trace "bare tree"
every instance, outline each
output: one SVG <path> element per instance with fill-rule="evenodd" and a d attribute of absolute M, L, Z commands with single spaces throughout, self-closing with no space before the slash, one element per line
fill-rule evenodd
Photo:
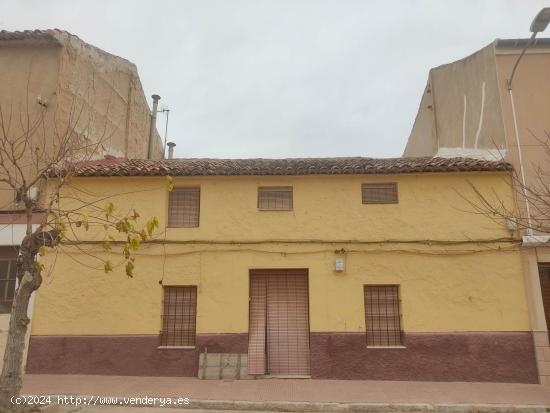
<path fill-rule="evenodd" d="M 510 183 L 515 199 L 515 206 L 501 199 L 494 193 L 485 193 L 474 185 L 470 185 L 475 195 L 474 197 L 462 195 L 477 213 L 485 215 L 500 222 L 507 221 L 511 229 L 525 230 L 529 233 L 550 234 L 550 134 L 546 133 L 544 139 L 538 138 L 531 131 L 531 135 L 539 142 L 542 151 L 541 162 L 537 163 L 532 162 L 526 165 L 527 178 L 524 180 L 520 173 L 513 171 Z"/>
<path fill-rule="evenodd" d="M 0 183 L 15 192 L 18 204 L 25 218 L 26 229 L 17 260 L 17 285 L 11 310 L 11 314 L 0 382 L 0 408 L 13 409 L 10 398 L 20 392 L 22 385 L 22 368 L 27 328 L 30 320 L 27 314 L 32 293 L 40 287 L 46 270 L 38 257 L 60 249 L 69 244 L 87 254 L 92 254 L 80 246 L 79 236 L 94 226 L 104 232 L 103 250 L 108 251 L 115 244 L 120 244 L 121 262 L 115 264 L 96 255 L 100 268 L 109 273 L 117 265 L 123 265 L 129 278 L 133 276 L 134 258 L 131 253 L 138 249 L 142 241 L 150 239 L 158 223 L 155 217 L 144 221 L 135 210 L 120 211 L 108 197 L 85 200 L 67 190 L 71 185 L 71 178 L 79 166 L 103 155 L 101 146 L 108 143 L 113 131 L 109 131 L 106 126 L 92 138 L 82 131 L 90 130 L 93 120 L 84 102 L 78 107 L 73 103 L 68 119 L 61 121 L 47 116 L 45 108 L 31 111 L 27 100 L 27 107 L 14 119 L 12 107 L 6 108 L 0 107 Z M 37 214 L 41 217 L 40 224 L 35 223 Z M 39 187 L 40 196 L 35 196 Z"/>

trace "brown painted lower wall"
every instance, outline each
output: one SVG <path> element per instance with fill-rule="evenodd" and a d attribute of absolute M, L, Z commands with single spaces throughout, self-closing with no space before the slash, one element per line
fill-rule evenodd
<path fill-rule="evenodd" d="M 366 347 L 364 333 L 310 333 L 311 373 L 313 378 L 391 380 L 444 381 L 477 381 L 537 383 L 538 377 L 532 337 L 530 332 L 511 333 L 404 333 L 404 349 L 374 349 Z M 210 353 L 247 353 L 247 334 L 198 334 L 196 349 L 157 349 L 158 337 L 153 335 L 131 336 L 32 336 L 30 340 L 27 368 L 27 373 L 129 375 L 166 376 L 197 376 L 198 355 L 206 347 Z"/>
<path fill-rule="evenodd" d="M 205 347 L 210 352 L 247 353 L 247 334 L 198 334 L 195 349 L 158 349 L 159 339 L 156 335 L 93 336 L 31 336 L 26 368 L 26 373 L 122 375 L 149 376 L 197 376 L 199 352 L 203 352 Z"/>
<path fill-rule="evenodd" d="M 364 333 L 312 333 L 310 337 L 311 367 L 312 378 L 339 379 L 402 380 L 425 381 L 473 381 L 538 383 L 538 377 L 533 340 L 530 332 L 494 333 L 404 333 L 403 345 L 407 348 L 385 349 L 366 348 Z"/>

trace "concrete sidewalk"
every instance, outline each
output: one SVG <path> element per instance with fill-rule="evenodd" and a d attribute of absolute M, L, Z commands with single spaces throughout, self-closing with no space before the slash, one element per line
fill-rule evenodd
<path fill-rule="evenodd" d="M 230 403 L 217 406 L 222 409 L 235 405 L 234 401 L 262 402 L 268 401 L 281 402 L 344 403 L 368 403 L 407 404 L 414 403 L 484 405 L 490 404 L 507 405 L 527 405 L 550 406 L 550 386 L 523 384 L 491 383 L 374 381 L 338 380 L 282 379 L 246 380 L 236 381 L 200 380 L 193 378 L 169 377 L 101 376 L 83 375 L 25 375 L 22 394 L 42 395 L 47 394 L 142 397 L 146 396 L 155 397 L 190 398 L 192 402 L 189 407 L 207 408 L 208 403 L 200 405 L 199 401 L 226 401 Z M 215 408 L 215 403 L 211 402 L 211 408 Z"/>

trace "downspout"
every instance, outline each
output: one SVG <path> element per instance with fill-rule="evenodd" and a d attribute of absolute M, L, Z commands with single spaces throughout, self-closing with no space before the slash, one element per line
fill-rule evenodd
<path fill-rule="evenodd" d="M 149 136 L 148 147 L 147 159 L 152 159 L 153 152 L 154 138 L 155 133 L 156 129 L 156 122 L 158 106 L 158 102 L 160 99 L 160 95 L 153 94 L 152 96 L 153 102 L 153 106 L 151 115 L 150 126 Z"/>

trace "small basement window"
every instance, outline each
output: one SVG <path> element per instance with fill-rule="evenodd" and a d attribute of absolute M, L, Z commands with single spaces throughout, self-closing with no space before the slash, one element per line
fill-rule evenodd
<path fill-rule="evenodd" d="M 367 184 L 362 184 L 362 204 L 383 204 L 398 203 L 397 183 L 369 183 Z"/>
<path fill-rule="evenodd" d="M 258 210 L 288 211 L 293 209 L 293 187 L 258 187 Z"/>

